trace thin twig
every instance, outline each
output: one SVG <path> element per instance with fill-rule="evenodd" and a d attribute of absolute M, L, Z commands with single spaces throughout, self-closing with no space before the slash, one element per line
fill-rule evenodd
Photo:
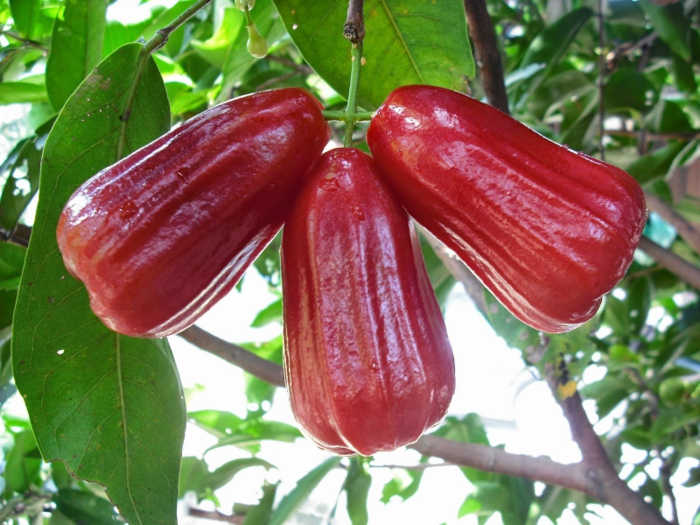
<path fill-rule="evenodd" d="M 237 514 L 231 515 L 224 514 L 218 511 L 208 511 L 203 509 L 191 508 L 187 511 L 189 515 L 194 517 L 216 521 L 236 524 L 240 525 L 244 523 L 246 516 Z"/>
<path fill-rule="evenodd" d="M 502 63 L 494 29 L 484 0 L 463 0 L 471 37 L 474 45 L 474 52 L 480 72 L 483 89 L 490 104 L 508 114 L 509 110 L 508 99 L 502 72 Z"/>
<path fill-rule="evenodd" d="M 410 471 L 425 471 L 425 470 L 437 467 L 450 467 L 459 466 L 457 464 L 445 461 L 440 463 L 423 463 L 412 465 L 379 464 L 369 464 L 370 468 L 398 469 L 404 469 Z"/>
<path fill-rule="evenodd" d="M 0 30 L 0 34 L 2 34 L 9 38 L 16 40 L 28 47 L 31 47 L 40 50 L 45 54 L 48 53 L 48 48 L 41 43 L 33 40 L 22 37 L 16 34 L 9 31 L 4 30 Z"/>
<path fill-rule="evenodd" d="M 363 8 L 364 0 L 350 0 L 346 19 L 343 30 L 343 36 L 353 44 L 358 45 L 362 45 L 365 35 L 365 30 Z"/>
<path fill-rule="evenodd" d="M 601 160 L 605 161 L 604 135 L 605 109 L 604 101 L 605 87 L 605 72 L 607 68 L 605 54 L 605 25 L 603 9 L 604 9 L 604 0 L 598 0 L 598 44 L 599 48 L 598 67 L 598 87 L 599 93 L 598 116 L 599 142 L 598 146 Z"/>
<path fill-rule="evenodd" d="M 660 475 L 662 482 L 663 492 L 669 500 L 671 511 L 671 518 L 670 523 L 673 525 L 679 525 L 679 520 L 678 513 L 677 502 L 670 479 L 672 475 L 672 468 L 673 464 L 672 455 L 668 455 L 670 456 L 664 459 L 660 470 Z M 659 457 L 661 457 L 661 451 L 657 449 L 659 453 Z"/>

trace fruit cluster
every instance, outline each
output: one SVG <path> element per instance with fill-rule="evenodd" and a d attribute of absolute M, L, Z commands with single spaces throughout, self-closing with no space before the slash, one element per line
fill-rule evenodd
<path fill-rule="evenodd" d="M 68 201 L 57 228 L 58 241 L 67 269 L 86 284 L 93 310 L 112 330 L 139 337 L 163 337 L 184 330 L 232 288 L 256 257 L 286 222 L 282 245 L 282 276 L 284 295 L 285 377 L 295 415 L 307 434 L 321 447 L 339 454 L 371 454 L 410 443 L 445 416 L 455 385 L 454 363 L 444 323 L 430 283 L 409 214 L 453 250 L 516 317 L 541 331 L 562 332 L 578 327 L 594 315 L 604 295 L 624 276 L 640 238 L 646 215 L 642 191 L 633 179 L 619 169 L 553 143 L 500 112 L 462 94 L 430 86 L 407 86 L 394 91 L 373 117 L 366 137 L 373 157 L 347 147 L 321 154 L 331 135 L 317 100 L 303 90 L 290 88 L 253 94 L 226 102 L 203 113 L 90 179 Z"/>

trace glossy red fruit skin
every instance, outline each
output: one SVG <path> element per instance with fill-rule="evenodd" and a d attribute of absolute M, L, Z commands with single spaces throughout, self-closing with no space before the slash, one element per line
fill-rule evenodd
<path fill-rule="evenodd" d="M 312 164 L 321 154 L 331 132 L 323 118 L 320 103 L 307 92 L 292 88 L 257 93 L 225 102 L 206 111 L 91 178 L 72 195 L 60 218 L 56 235 L 67 269 L 86 284 L 92 309 L 110 329 L 132 336 L 162 337 L 179 332 L 190 325 L 234 286 L 246 269 L 280 229 Z"/>
<path fill-rule="evenodd" d="M 554 143 L 496 109 L 460 93 L 429 86 L 405 86 L 392 92 L 373 118 L 366 138 L 382 176 L 409 213 L 459 256 L 505 307 L 523 322 L 541 331 L 556 333 L 571 331 L 594 316 L 604 295 L 620 281 L 630 264 L 646 220 L 645 200 L 640 186 L 622 170 Z"/>
<path fill-rule="evenodd" d="M 455 388 L 454 362 L 444 322 L 426 271 L 417 237 L 407 215 L 378 177 L 371 158 L 359 150 L 342 148 L 329 151 L 319 159 L 282 233 L 282 279 L 284 296 L 285 376 L 294 414 L 307 435 L 322 448 L 341 455 L 361 454 L 367 456 L 414 442 L 423 432 L 444 418 Z"/>

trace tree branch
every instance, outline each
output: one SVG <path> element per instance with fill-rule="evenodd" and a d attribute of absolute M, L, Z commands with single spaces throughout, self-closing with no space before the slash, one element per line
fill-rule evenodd
<path fill-rule="evenodd" d="M 474 45 L 474 52 L 480 72 L 483 89 L 490 104 L 509 115 L 508 99 L 503 76 L 501 58 L 494 29 L 484 0 L 464 0 L 464 4 L 471 38 Z"/>
<path fill-rule="evenodd" d="M 643 235 L 640 241 L 639 248 L 652 258 L 661 266 L 674 273 L 682 280 L 697 289 L 700 289 L 700 268 L 688 262 L 669 250 L 664 248 Z"/>
<path fill-rule="evenodd" d="M 534 457 L 510 453 L 498 448 L 474 444 L 457 442 L 434 436 L 424 436 L 409 447 L 427 456 L 439 457 L 454 464 L 508 475 L 524 477 L 536 481 L 554 484 L 585 493 L 614 507 L 634 525 L 668 525 L 655 508 L 645 503 L 641 496 L 633 491 L 620 479 L 605 455 L 599 440 L 585 416 L 579 395 L 567 399 L 562 408 L 575 424 L 572 431 L 577 442 L 582 441 L 583 462 L 572 465 L 561 464 L 545 457 Z M 283 386 L 283 367 L 260 358 L 236 345 L 224 341 L 197 327 L 191 327 L 178 335 L 204 350 L 210 352 L 276 386 Z"/>
<path fill-rule="evenodd" d="M 598 111 L 598 118 L 599 142 L 598 147 L 601 160 L 605 161 L 604 134 L 605 110 L 604 98 L 605 86 L 605 74 L 607 67 L 605 52 L 605 26 L 603 8 L 604 4 L 603 0 L 598 0 L 598 37 L 599 41 L 598 73 L 598 88 L 599 92 Z"/>
<path fill-rule="evenodd" d="M 281 366 L 266 360 L 247 350 L 237 345 L 225 341 L 196 326 L 192 326 L 177 335 L 199 348 L 215 355 L 226 361 L 271 384 L 280 387 L 284 387 L 284 374 Z"/>
<path fill-rule="evenodd" d="M 350 0 L 345 25 L 344 23 L 343 36 L 353 44 L 358 45 L 362 45 L 365 34 L 363 7 L 364 0 Z"/>

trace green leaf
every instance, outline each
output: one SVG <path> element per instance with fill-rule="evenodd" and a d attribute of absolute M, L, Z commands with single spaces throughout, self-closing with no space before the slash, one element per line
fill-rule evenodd
<path fill-rule="evenodd" d="M 243 525 L 267 525 L 272 511 L 278 484 L 266 483 L 262 487 L 263 494 L 259 502 L 256 506 L 249 510 L 243 523 Z"/>
<path fill-rule="evenodd" d="M 679 2 L 668 5 L 661 5 L 651 0 L 640 0 L 639 4 L 645 12 L 650 23 L 661 39 L 677 54 L 685 61 L 690 61 L 691 57 L 690 48 L 688 44 L 688 33 L 690 29 L 690 19 L 685 15 L 683 3 Z"/>
<path fill-rule="evenodd" d="M 122 523 L 118 514 L 114 511 L 114 507 L 109 501 L 90 492 L 80 490 L 68 489 L 61 489 L 54 498 L 57 509 L 66 517 L 70 519 L 77 525 L 110 525 Z"/>
<path fill-rule="evenodd" d="M 10 0 L 10 8 L 12 12 L 12 16 L 14 21 L 14 26 L 20 35 L 28 39 L 34 38 L 34 29 L 38 19 L 41 6 L 41 0 Z"/>
<path fill-rule="evenodd" d="M 30 489 L 30 485 L 37 483 L 41 465 L 41 458 L 38 453 L 36 440 L 31 430 L 26 430 L 14 436 L 14 445 L 8 454 L 6 460 L 4 467 L 4 477 L 6 490 L 19 493 L 23 493 Z"/>
<path fill-rule="evenodd" d="M 678 141 L 672 141 L 665 146 L 658 149 L 651 153 L 641 157 L 627 167 L 627 172 L 637 180 L 640 184 L 645 185 L 659 178 L 665 177 L 668 173 L 671 166 L 677 155 L 679 155 L 686 145 Z"/>
<path fill-rule="evenodd" d="M 472 513 L 477 512 L 481 514 L 490 514 L 510 507 L 510 493 L 507 488 L 496 482 L 482 481 L 474 483 L 474 492 L 468 496 L 459 511 L 457 516 L 462 517 L 468 513 Z"/>
<path fill-rule="evenodd" d="M 56 19 L 53 31 L 51 49 L 46 64 L 46 80 L 49 99 L 54 109 L 58 111 L 83 80 L 100 61 L 102 57 L 102 48 L 105 31 L 107 0 L 66 0 L 65 6 Z"/>
<path fill-rule="evenodd" d="M 20 279 L 26 253 L 26 249 L 20 246 L 4 242 L 0 244 L 0 290 L 16 290 L 19 286 Z"/>
<path fill-rule="evenodd" d="M 203 411 L 189 412 L 188 417 L 206 431 L 217 437 L 222 437 L 237 431 L 237 430 L 244 420 L 234 414 L 228 412 L 213 410 L 201 410 Z"/>
<path fill-rule="evenodd" d="M 182 499 L 187 492 L 192 491 L 199 494 L 204 479 L 209 473 L 207 464 L 203 459 L 188 456 L 182 458 L 180 469 L 179 482 L 179 490 L 178 497 Z"/>
<path fill-rule="evenodd" d="M 447 0 L 418 2 L 410 0 L 380 0 L 374 3 L 365 5 L 365 18 L 366 34 L 363 51 L 366 63 L 363 67 L 358 97 L 359 105 L 369 110 L 377 108 L 396 87 L 411 84 L 428 84 L 465 92 L 468 81 L 474 77 L 474 66 L 468 38 L 463 4 L 461 0 Z M 347 2 L 327 2 L 299 0 L 274 0 L 277 8 L 290 36 L 309 65 L 332 87 L 344 97 L 348 92 L 351 60 L 351 46 L 341 35 L 347 12 Z"/>
<path fill-rule="evenodd" d="M 19 293 L 13 328 L 13 366 L 16 384 L 24 399 L 41 452 L 46 460 L 62 459 L 77 477 L 104 484 L 111 499 L 129 523 L 174 525 L 180 455 L 185 425 L 184 398 L 170 348 L 165 340 L 132 339 L 109 331 L 91 312 L 85 287 L 67 273 L 57 246 L 55 230 L 63 206 L 75 189 L 92 175 L 165 132 L 169 126 L 169 110 L 162 80 L 152 59 L 141 57 L 142 44 L 128 44 L 109 56 L 93 71 L 66 103 L 46 142 L 41 173 L 40 197 Z"/>
<path fill-rule="evenodd" d="M 333 457 L 328 459 L 311 471 L 298 481 L 296 487 L 282 499 L 270 518 L 268 525 L 281 525 L 291 518 L 296 511 L 308 498 L 312 491 L 316 488 L 329 472 L 335 468 L 340 462 L 340 458 Z"/>
<path fill-rule="evenodd" d="M 44 144 L 52 125 L 48 123 L 38 129 L 36 136 L 20 141 L 0 168 L 0 175 L 6 176 L 6 181 L 0 197 L 0 226 L 9 231 L 14 230 L 26 208 L 38 190 L 40 170 L 40 163 Z"/>
<path fill-rule="evenodd" d="M 273 322 L 282 322 L 282 300 L 279 299 L 261 310 L 252 322 L 250 326 L 256 328 L 265 326 Z"/>
<path fill-rule="evenodd" d="M 233 445 L 246 450 L 257 451 L 261 442 L 267 440 L 272 440 L 290 443 L 303 436 L 295 426 L 280 422 L 264 420 L 265 419 L 257 418 L 252 420 L 245 420 L 236 431 L 220 439 L 218 443 L 209 448 L 208 451 L 225 446 Z"/>
<path fill-rule="evenodd" d="M 226 485 L 240 472 L 246 469 L 254 467 L 264 467 L 267 471 L 276 467 L 263 459 L 253 457 L 247 458 L 232 460 L 224 464 L 208 474 L 202 479 L 200 487 L 200 492 L 206 489 L 210 489 L 213 492 Z"/>
<path fill-rule="evenodd" d="M 484 297 L 487 308 L 487 319 L 495 331 L 510 347 L 519 349 L 528 352 L 535 349 L 540 343 L 540 339 L 538 331 L 526 325 L 517 319 L 504 307 L 500 304 L 490 292 L 484 290 Z"/>
<path fill-rule="evenodd" d="M 616 71 L 608 77 L 605 92 L 605 109 L 610 112 L 632 110 L 642 113 L 646 113 L 652 108 L 656 101 L 658 94 L 653 85 L 644 74 L 635 70 L 628 68 L 624 68 Z"/>
<path fill-rule="evenodd" d="M 19 103 L 37 103 L 47 100 L 46 86 L 24 81 L 18 81 L 16 82 L 4 82 L 0 84 L 0 105 Z"/>
<path fill-rule="evenodd" d="M 367 507 L 367 500 L 372 481 L 372 477 L 366 468 L 365 461 L 358 458 L 352 458 L 344 486 L 347 496 L 347 506 L 348 514 L 353 525 L 367 525 L 369 519 Z"/>
<path fill-rule="evenodd" d="M 224 8 L 223 20 L 218 30 L 211 38 L 203 42 L 192 40 L 192 46 L 197 53 L 208 62 L 219 69 L 223 69 L 227 54 L 231 45 L 245 26 L 245 15 L 241 11 L 234 7 Z"/>
<path fill-rule="evenodd" d="M 393 497 L 397 497 L 404 501 L 412 497 L 417 491 L 420 485 L 424 471 L 411 471 L 403 469 L 396 469 L 394 476 L 389 482 L 385 484 L 380 501 L 385 504 L 390 502 Z"/>
<path fill-rule="evenodd" d="M 686 93 L 691 95 L 696 92 L 698 86 L 694 74 L 692 64 L 684 60 L 677 53 L 672 53 L 672 61 L 671 70 L 673 73 L 675 84 L 679 91 Z"/>
<path fill-rule="evenodd" d="M 548 75 L 549 71 L 557 64 L 582 27 L 592 18 L 593 12 L 590 8 L 584 7 L 570 12 L 546 28 L 533 39 L 523 57 L 518 67 L 521 70 L 538 67 L 537 74 L 532 76 L 517 88 L 515 99 L 517 101 L 516 108 L 521 108 L 529 96 L 535 91 Z"/>
<path fill-rule="evenodd" d="M 258 60 L 249 53 L 246 46 L 248 38 L 247 31 L 239 31 L 229 48 L 222 68 L 223 80 L 223 86 L 219 99 L 224 100 L 231 97 L 231 92 L 241 80 L 245 74 Z M 287 37 L 287 33 L 276 11 L 272 0 L 257 0 L 251 15 L 260 35 L 265 38 L 270 49 Z"/>

